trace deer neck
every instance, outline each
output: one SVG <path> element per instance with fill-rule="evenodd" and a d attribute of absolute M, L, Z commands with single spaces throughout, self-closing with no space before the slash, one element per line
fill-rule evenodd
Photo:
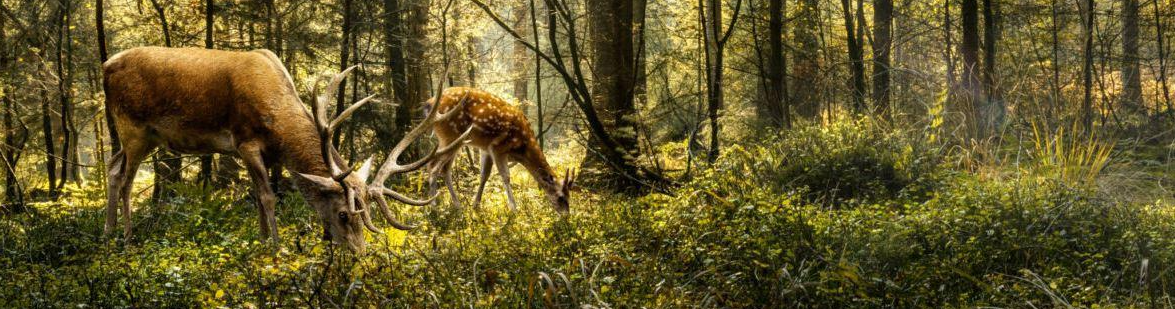
<path fill-rule="evenodd" d="M 535 180 L 543 189 L 546 194 L 554 194 L 559 188 L 559 186 L 554 173 L 541 151 L 536 145 L 531 145 L 519 161 L 528 171 Z"/>
<path fill-rule="evenodd" d="M 290 121 L 279 121 L 274 125 L 273 133 L 281 150 L 283 163 L 292 172 L 322 176 L 330 176 L 330 169 L 322 159 L 321 142 L 313 122 L 307 115 L 298 110 L 299 114 L 286 115 Z"/>

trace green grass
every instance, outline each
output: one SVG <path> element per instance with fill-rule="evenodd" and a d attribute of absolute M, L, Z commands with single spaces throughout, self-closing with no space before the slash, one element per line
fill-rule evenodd
<path fill-rule="evenodd" d="M 807 127 L 760 142 L 729 146 L 714 167 L 695 170 L 692 180 L 668 194 L 628 197 L 576 191 L 570 217 L 558 218 L 520 168 L 515 171 L 520 212 L 509 212 L 496 180 L 492 181 L 482 211 L 452 209 L 444 204 L 430 208 L 402 208 L 404 217 L 424 223 L 420 229 L 371 238 L 370 254 L 358 258 L 321 243 L 315 217 L 295 193 L 284 199 L 277 210 L 283 243 L 275 247 L 258 243 L 256 212 L 249 198 L 233 192 L 180 187 L 181 198 L 154 205 L 142 204 L 135 217 L 136 238 L 128 248 L 101 238 L 103 193 L 97 184 L 75 189 L 60 203 L 34 205 L 37 211 L 0 218 L 0 307 L 188 307 L 557 307 L 670 308 L 887 307 L 1169 307 L 1175 300 L 1175 208 L 1167 201 L 1129 203 L 1107 198 L 1084 182 L 1056 181 L 1045 172 L 1009 167 L 1005 178 L 983 177 L 967 172 L 918 132 L 886 131 L 866 122 L 846 122 L 821 128 Z M 555 156 L 555 166 L 573 166 L 575 149 L 564 149 Z M 474 177 L 465 176 L 464 189 L 472 189 Z M 1080 178 L 1100 176 L 1082 172 Z"/>

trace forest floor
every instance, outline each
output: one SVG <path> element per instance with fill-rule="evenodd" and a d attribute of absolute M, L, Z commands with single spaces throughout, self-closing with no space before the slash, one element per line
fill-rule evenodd
<path fill-rule="evenodd" d="M 446 201 L 428 208 L 398 207 L 405 220 L 423 223 L 417 230 L 369 236 L 369 253 L 359 258 L 322 243 L 316 217 L 295 192 L 287 195 L 276 210 L 283 242 L 275 246 L 260 243 L 256 212 L 246 186 L 214 189 L 181 185 L 176 198 L 150 204 L 147 176 L 139 181 L 140 201 L 134 220 L 135 238 L 128 247 L 102 238 L 104 193 L 100 182 L 70 189 L 59 202 L 34 204 L 32 211 L 0 217 L 0 307 L 500 307 L 737 308 L 826 307 L 1175 307 L 1175 205 L 1168 187 L 1175 179 L 1174 145 L 1138 145 L 1127 141 L 1064 140 L 1062 131 L 985 146 L 945 145 L 932 133 L 882 129 L 865 122 L 846 122 L 817 127 L 800 127 L 776 137 L 755 138 L 755 143 L 732 144 L 714 165 L 698 167 L 673 193 L 631 197 L 576 190 L 570 217 L 558 217 L 520 167 L 513 170 L 521 211 L 509 212 L 497 179 L 491 181 L 481 210 L 455 209 Z M 664 168 L 684 169 L 685 147 L 674 143 L 662 149 Z M 554 166 L 575 166 L 577 149 L 567 148 L 553 152 Z M 424 184 L 417 174 L 402 189 L 416 193 Z M 473 192 L 472 168 L 465 166 L 462 187 Z"/>

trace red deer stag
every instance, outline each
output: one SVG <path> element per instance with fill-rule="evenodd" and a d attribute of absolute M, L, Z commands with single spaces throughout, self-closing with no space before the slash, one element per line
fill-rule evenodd
<path fill-rule="evenodd" d="M 491 94 L 480 90 L 462 87 L 453 87 L 444 90 L 439 99 L 433 98 L 426 102 L 426 107 L 431 113 L 435 110 L 458 115 L 446 121 L 437 121 L 432 124 L 440 145 L 451 145 L 460 138 L 462 130 L 470 133 L 470 144 L 482 151 L 480 178 L 474 201 L 474 209 L 479 206 L 484 187 L 491 170 L 491 164 L 496 166 L 504 184 L 509 204 L 512 210 L 517 209 L 509 177 L 509 162 L 520 162 L 538 183 L 556 211 L 566 214 L 569 209 L 570 190 L 574 177 L 569 168 L 562 180 L 557 182 L 553 171 L 542 152 L 526 117 L 518 108 Z M 453 185 L 451 166 L 456 153 L 446 153 L 430 164 L 430 193 L 436 192 L 435 179 L 437 174 L 443 175 L 452 200 L 457 206 L 461 205 Z"/>
<path fill-rule="evenodd" d="M 299 175 L 296 185 L 310 206 L 315 209 L 324 225 L 324 237 L 361 255 L 365 250 L 364 227 L 376 233 L 383 232 L 372 223 L 367 203 L 374 198 L 390 223 L 399 230 L 412 228 L 397 221 L 387 208 L 384 195 L 408 204 L 423 205 L 432 201 L 411 199 L 384 187 L 383 182 L 389 175 L 418 169 L 434 157 L 452 152 L 456 146 L 434 151 L 418 161 L 404 165 L 396 163 L 400 153 L 434 121 L 442 121 L 453 116 L 432 113 L 389 154 L 376 179 L 370 186 L 365 183 L 372 169 L 369 158 L 355 174 L 331 144 L 330 135 L 351 114 L 375 96 L 370 96 L 351 105 L 332 120 L 327 120 L 325 110 L 342 80 L 355 66 L 333 76 L 322 95 L 312 96 L 313 115 L 303 104 L 286 69 L 272 52 L 265 50 L 238 52 L 197 49 L 143 47 L 128 50 L 111 57 L 103 66 L 107 109 L 118 131 L 121 150 L 113 155 L 108 164 L 107 210 L 104 234 L 110 234 L 115 227 L 120 205 L 126 241 L 131 238 L 131 189 L 139 163 L 157 147 L 164 145 L 178 152 L 198 154 L 215 153 L 232 154 L 242 159 L 257 192 L 261 231 L 273 242 L 278 238 L 274 207 L 277 202 L 266 172 L 268 166 L 284 166 Z"/>

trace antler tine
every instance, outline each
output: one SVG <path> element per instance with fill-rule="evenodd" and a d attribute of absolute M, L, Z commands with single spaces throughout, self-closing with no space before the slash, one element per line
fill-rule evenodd
<path fill-rule="evenodd" d="M 369 102 L 375 95 L 367 97 L 349 107 L 333 120 L 328 120 L 326 108 L 331 100 L 337 93 L 344 78 L 354 70 L 362 65 L 354 65 L 342 71 L 333 75 L 324 92 L 320 93 L 316 91 L 313 102 L 314 112 L 314 120 L 318 129 L 322 145 L 322 154 L 324 162 L 331 166 L 331 177 L 337 181 L 344 179 L 352 172 L 349 163 L 338 154 L 331 140 L 331 136 L 343 120 L 347 119 L 355 110 Z"/>
<path fill-rule="evenodd" d="M 382 194 L 375 194 L 375 200 L 386 220 L 395 228 L 401 230 L 411 230 L 415 228 L 415 225 L 408 225 L 403 223 L 398 220 L 394 214 L 392 214 L 387 204 L 387 201 L 384 199 Z M 435 198 L 436 194 L 432 197 Z"/>

